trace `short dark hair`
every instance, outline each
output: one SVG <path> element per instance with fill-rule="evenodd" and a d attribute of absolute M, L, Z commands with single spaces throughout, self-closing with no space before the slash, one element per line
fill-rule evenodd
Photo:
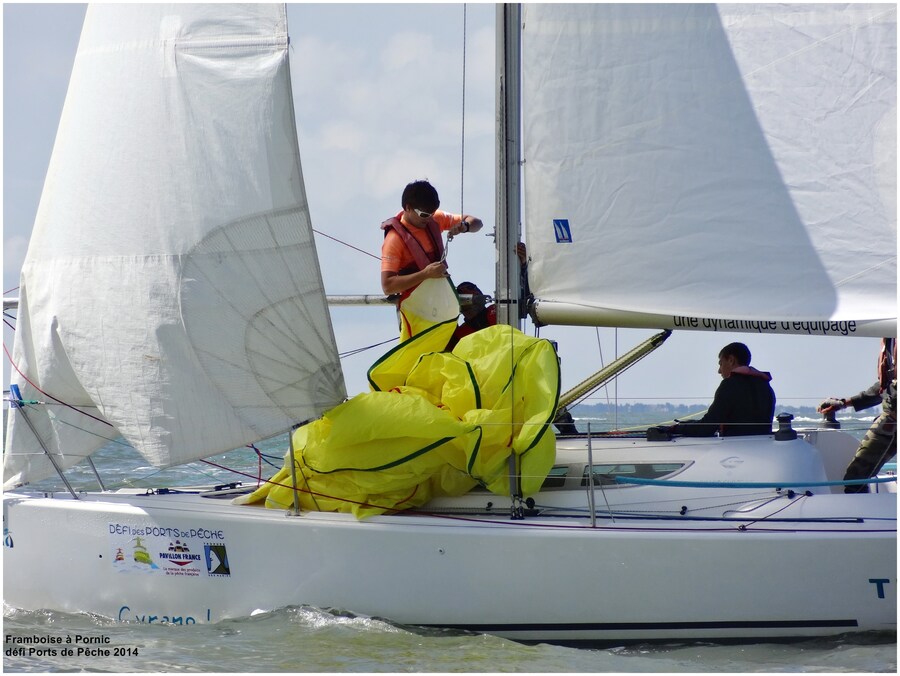
<path fill-rule="evenodd" d="M 401 201 L 401 206 L 404 210 L 408 206 L 432 213 L 438 209 L 440 205 L 439 197 L 435 188 L 426 180 L 418 180 L 408 184 L 403 191 Z"/>
<path fill-rule="evenodd" d="M 482 293 L 479 287 L 473 283 L 468 281 L 464 281 L 457 285 L 456 289 L 458 294 L 482 294 Z"/>
<path fill-rule="evenodd" d="M 727 345 L 721 349 L 718 356 L 721 357 L 731 356 L 735 358 L 740 366 L 748 366 L 751 361 L 751 353 L 749 349 L 745 344 L 738 342 L 734 342 Z"/>

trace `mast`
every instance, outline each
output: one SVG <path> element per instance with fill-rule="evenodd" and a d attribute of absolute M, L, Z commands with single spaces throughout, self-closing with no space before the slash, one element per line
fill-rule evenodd
<path fill-rule="evenodd" d="M 520 48 L 521 6 L 517 4 L 498 4 L 496 17 L 497 41 L 497 88 L 496 92 L 497 112 L 497 191 L 495 241 L 497 254 L 495 298 L 498 322 L 519 328 L 520 268 L 515 249 L 520 237 L 521 205 L 520 159 L 521 155 L 520 108 Z"/>

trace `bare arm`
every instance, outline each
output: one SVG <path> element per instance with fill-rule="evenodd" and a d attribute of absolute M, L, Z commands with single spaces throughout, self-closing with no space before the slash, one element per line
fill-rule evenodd
<path fill-rule="evenodd" d="M 480 231 L 483 226 L 481 219 L 470 215 L 463 215 L 460 223 L 453 227 L 448 231 L 451 237 L 463 233 L 472 233 Z"/>
<path fill-rule="evenodd" d="M 442 262 L 432 262 L 425 269 L 408 274 L 400 275 L 399 273 L 390 271 L 382 271 L 381 276 L 381 280 L 383 292 L 387 295 L 397 294 L 416 286 L 426 279 L 431 278 L 438 278 L 446 276 L 446 265 Z"/>

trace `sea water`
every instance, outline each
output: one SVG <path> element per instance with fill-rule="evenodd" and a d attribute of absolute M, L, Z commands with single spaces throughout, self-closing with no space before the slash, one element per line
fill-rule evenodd
<path fill-rule="evenodd" d="M 560 672 L 706 672 L 844 672 L 897 673 L 897 647 L 895 634 L 866 634 L 775 643 L 720 644 L 705 642 L 680 642 L 576 648 L 545 644 L 527 645 L 492 636 L 398 626 L 382 620 L 328 612 L 308 607 L 291 607 L 212 625 L 152 625 L 116 622 L 99 616 L 43 611 L 23 611 L 4 606 L 4 672 L 35 672 L 71 671 L 128 672 Z M 288 443 L 284 436 L 260 445 L 261 456 L 246 448 L 213 458 L 214 465 L 198 463 L 162 471 L 151 468 L 131 449 L 113 441 L 95 456 L 98 469 L 110 487 L 202 483 L 253 482 L 255 476 L 270 476 L 280 465 Z M 67 473 L 75 487 L 97 488 L 90 468 L 76 467 Z M 846 430 L 860 438 L 873 417 L 843 420 Z M 575 418 L 581 429 L 590 421 L 593 431 L 611 428 L 611 420 Z M 660 421 L 645 418 L 615 421 L 617 426 L 655 424 Z M 602 579 L 596 581 L 602 595 Z"/>
<path fill-rule="evenodd" d="M 545 644 L 527 645 L 491 636 L 434 631 L 423 632 L 374 619 L 334 615 L 310 608 L 292 607 L 244 619 L 184 627 L 117 623 L 100 617 L 49 612 L 24 612 L 4 608 L 4 650 L 8 656 L 12 646 L 8 637 L 52 637 L 62 643 L 32 645 L 35 654 L 3 657 L 5 672 L 103 671 L 108 672 L 530 672 L 877 672 L 896 673 L 896 645 L 892 636 L 870 635 L 790 642 L 725 645 L 675 642 L 664 644 L 575 648 Z M 80 644 L 104 652 L 99 655 L 63 655 L 63 648 L 94 638 L 105 642 Z"/>

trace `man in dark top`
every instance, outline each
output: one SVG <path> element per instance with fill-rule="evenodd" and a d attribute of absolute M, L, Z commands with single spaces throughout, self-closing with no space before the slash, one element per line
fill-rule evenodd
<path fill-rule="evenodd" d="M 462 282 L 457 287 L 457 294 L 469 294 L 473 296 L 471 303 L 460 306 L 464 321 L 456 329 L 446 349 L 451 351 L 461 338 L 487 327 L 497 325 L 495 304 L 487 305 L 485 297 L 479 288 L 473 282 Z"/>
<path fill-rule="evenodd" d="M 883 338 L 879 359 L 878 370 L 879 380 L 869 388 L 849 398 L 843 399 L 834 398 L 827 400 L 820 405 L 818 410 L 823 413 L 830 413 L 852 405 L 857 412 L 881 403 L 882 412 L 872 425 L 859 445 L 855 456 L 847 468 L 844 481 L 870 478 L 876 476 L 886 462 L 896 454 L 897 353 L 897 343 L 895 338 Z M 869 492 L 869 487 L 865 484 L 844 486 L 844 493 Z"/>
<path fill-rule="evenodd" d="M 766 435 L 771 434 L 776 397 L 770 385 L 771 375 L 750 366 L 751 353 L 744 343 L 732 343 L 723 347 L 718 356 L 719 372 L 723 380 L 717 389 L 712 403 L 700 421 L 679 423 L 666 429 L 669 433 L 695 437 L 712 436 L 717 433 L 721 436 Z"/>

